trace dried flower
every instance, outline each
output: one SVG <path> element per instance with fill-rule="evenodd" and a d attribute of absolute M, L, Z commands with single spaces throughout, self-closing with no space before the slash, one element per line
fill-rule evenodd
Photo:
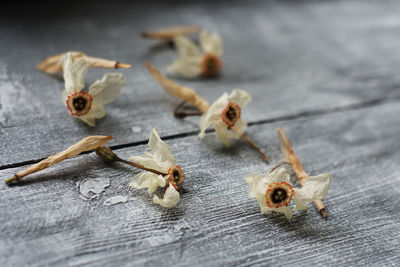
<path fill-rule="evenodd" d="M 208 76 L 212 76 L 218 73 L 222 67 L 221 57 L 223 53 L 223 43 L 219 34 L 215 32 L 210 33 L 204 29 L 200 34 L 200 45 L 201 49 L 189 39 L 183 36 L 178 36 L 173 39 L 178 52 L 179 56 L 171 65 L 167 67 L 167 73 L 177 73 L 188 78 L 193 78 L 201 75 Z"/>
<path fill-rule="evenodd" d="M 72 55 L 72 60 L 74 61 L 80 58 L 84 58 L 88 62 L 91 67 L 106 68 L 112 68 L 110 69 L 119 68 L 129 68 L 132 66 L 118 61 L 110 60 L 99 58 L 88 56 L 82 52 L 74 51 L 68 52 Z M 52 75 L 63 72 L 63 58 L 66 53 L 62 53 L 47 58 L 43 61 L 37 65 L 37 69 L 46 73 Z"/>
<path fill-rule="evenodd" d="M 28 175 L 39 171 L 47 168 L 56 163 L 72 157 L 77 155 L 85 151 L 88 151 L 94 149 L 103 145 L 112 139 L 112 136 L 88 136 L 77 143 L 73 145 L 67 149 L 63 151 L 53 155 L 43 160 L 38 163 L 31 166 L 24 170 L 19 172 L 12 177 L 4 181 L 8 184 L 11 184 L 12 182 L 21 180 L 24 177 Z"/>
<path fill-rule="evenodd" d="M 278 128 L 277 132 L 278 134 L 281 150 L 284 156 L 287 161 L 291 166 L 297 177 L 301 185 L 304 187 L 306 182 L 309 178 L 307 173 L 304 170 L 301 162 L 295 153 L 290 142 L 283 129 L 279 128 Z M 326 220 L 328 215 L 326 211 L 325 207 L 321 200 L 314 200 L 314 203 L 320 214 L 321 214 Z"/>
<path fill-rule="evenodd" d="M 292 212 L 289 206 L 288 206 L 293 197 L 296 204 L 293 210 L 307 210 L 306 203 L 315 200 L 320 200 L 326 197 L 332 177 L 329 173 L 308 177 L 303 187 L 301 188 L 293 188 L 290 184 L 290 178 L 285 169 L 283 168 L 278 168 L 268 175 L 253 173 L 248 174 L 245 179 L 249 186 L 249 194 L 251 198 L 256 198 L 260 207 L 262 213 L 266 214 L 272 211 L 283 213 L 288 219 L 292 218 Z"/>
<path fill-rule="evenodd" d="M 198 32 L 201 28 L 198 26 L 193 25 L 191 26 L 180 26 L 165 28 L 160 29 L 153 31 L 142 31 L 141 34 L 142 37 L 152 39 L 158 39 L 166 41 L 171 41 L 174 37 L 182 35 L 186 35 Z"/>
<path fill-rule="evenodd" d="M 123 74 L 119 73 L 108 73 L 103 76 L 102 80 L 98 80 L 90 86 L 87 93 L 81 90 L 85 87 L 84 78 L 90 65 L 86 59 L 82 57 L 73 61 L 73 53 L 67 53 L 64 57 L 63 62 L 65 89 L 62 94 L 62 100 L 67 107 L 71 115 L 80 119 L 91 126 L 95 126 L 95 119 L 103 118 L 106 114 L 103 105 L 113 101 L 119 95 L 126 80 Z"/>
<path fill-rule="evenodd" d="M 164 194 L 163 198 L 161 198 L 156 195 L 153 198 L 153 202 L 167 208 L 171 208 L 176 206 L 180 199 L 180 196 L 178 192 L 171 182 L 167 188 Z"/>
<path fill-rule="evenodd" d="M 199 134 L 200 139 L 204 137 L 206 129 L 212 124 L 216 132 L 216 136 L 228 147 L 230 139 L 238 139 L 243 134 L 247 127 L 247 123 L 241 118 L 241 109 L 247 105 L 251 100 L 251 96 L 245 91 L 236 88 L 229 96 L 225 93 L 215 102 L 211 106 L 201 117 L 199 124 L 201 132 Z M 233 131 L 229 129 L 235 129 Z"/>
<path fill-rule="evenodd" d="M 185 178 L 185 176 L 182 170 L 179 166 L 176 166 L 176 159 L 171 153 L 169 146 L 161 140 L 155 127 L 152 131 L 148 144 L 153 153 L 144 152 L 144 156 L 132 156 L 130 160 L 138 163 L 145 167 L 167 174 L 168 175 L 160 175 L 153 172 L 143 172 L 133 177 L 129 185 L 135 189 L 148 188 L 149 195 L 152 195 L 158 187 L 163 187 L 168 186 L 162 199 L 156 195 L 153 198 L 153 202 L 167 208 L 171 208 L 177 205 L 180 198 L 178 190 Z"/>
<path fill-rule="evenodd" d="M 244 133 L 247 126 L 246 122 L 241 119 L 241 108 L 245 106 L 251 101 L 251 97 L 247 92 L 238 89 L 233 91 L 230 96 L 226 93 L 222 96 L 210 107 L 207 101 L 198 95 L 195 90 L 179 85 L 162 75 L 155 67 L 145 61 L 144 63 L 156 81 L 171 95 L 184 101 L 178 105 L 174 111 L 174 116 L 178 118 L 184 118 L 188 116 L 196 116 L 203 115 L 200 119 L 200 127 L 201 131 L 199 135 L 201 139 L 205 136 L 205 131 L 212 123 L 216 131 L 218 139 L 219 138 L 223 141 L 226 146 L 229 146 L 229 140 L 232 139 L 242 138 L 246 142 L 255 150 L 258 152 L 265 162 L 268 162 L 268 156 L 247 137 Z M 187 112 L 181 110 L 187 101 L 189 103 L 198 109 L 197 111 Z"/>

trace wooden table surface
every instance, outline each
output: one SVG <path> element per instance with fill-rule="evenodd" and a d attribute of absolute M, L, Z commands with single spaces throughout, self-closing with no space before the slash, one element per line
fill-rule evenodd
<path fill-rule="evenodd" d="M 381 1 L 360 1 L 229 1 L 156 2 L 139 5 L 127 2 L 93 1 L 16 4 L 0 9 L 0 86 L 1 94 L 0 117 L 0 178 L 4 179 L 45 157 L 66 148 L 87 135 L 100 134 L 115 136 L 110 144 L 120 156 L 125 158 L 148 151 L 147 142 L 151 129 L 156 126 L 186 174 L 185 192 L 176 208 L 166 209 L 153 204 L 146 190 L 129 190 L 128 183 L 139 170 L 118 164 L 106 165 L 93 153 L 75 157 L 31 176 L 16 186 L 0 185 L 0 265 L 5 266 L 61 266 L 65 265 L 114 266 L 252 266 L 256 265 L 301 266 L 349 265 L 354 266 L 400 266 L 400 170 L 400 2 L 395 0 Z M 171 112 L 179 101 L 165 94 L 140 62 L 148 61 L 163 70 L 177 55 L 168 45 L 143 39 L 138 35 L 141 30 L 181 24 L 198 24 L 221 33 L 225 46 L 223 75 L 216 79 L 175 79 L 181 84 L 196 89 L 201 96 L 213 103 L 223 92 L 239 88 L 247 90 L 254 98 L 242 114 L 249 123 L 247 135 L 271 157 L 270 165 L 265 164 L 255 152 L 239 139 L 226 149 L 211 131 L 202 141 L 198 137 L 198 118 L 175 119 Z M 63 84 L 62 78 L 48 76 L 36 70 L 36 64 L 48 56 L 70 50 L 83 51 L 90 55 L 119 60 L 133 65 L 131 69 L 118 71 L 125 74 L 127 83 L 120 97 L 106 107 L 107 115 L 92 128 L 69 116 L 60 100 Z M 311 203 L 307 212 L 297 212 L 290 222 L 281 214 L 262 215 L 255 200 L 249 198 L 244 176 L 249 172 L 268 172 L 271 167 L 283 160 L 276 132 L 279 126 L 285 130 L 309 175 L 332 172 L 333 179 L 328 196 L 324 201 L 330 218 L 325 222 Z M 108 186 L 94 197 L 84 190 L 84 185 L 97 182 Z M 88 85 L 100 78 L 107 70 L 91 69 L 86 77 Z M 109 205 L 117 197 L 128 201 Z"/>

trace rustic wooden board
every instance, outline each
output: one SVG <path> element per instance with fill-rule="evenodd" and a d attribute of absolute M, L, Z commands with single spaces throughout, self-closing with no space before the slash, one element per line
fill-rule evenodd
<path fill-rule="evenodd" d="M 195 88 L 209 101 L 213 101 L 224 92 L 237 88 L 248 90 L 255 99 L 245 112 L 246 119 L 251 122 L 274 120 L 288 116 L 295 116 L 310 111 L 318 111 L 368 102 L 398 95 L 400 58 L 398 51 L 400 41 L 398 37 L 400 4 L 393 0 L 382 5 L 379 1 L 282 1 L 254 1 L 245 4 L 238 1 L 224 2 L 194 2 L 177 4 L 160 2 L 144 5 L 122 2 L 91 1 L 87 2 L 27 3 L 2 8 L 0 12 L 0 83 L 1 95 L 0 118 L 0 167 L 4 168 L 44 157 L 89 134 L 105 134 L 115 136 L 114 145 L 142 143 L 153 126 L 158 125 L 162 135 L 173 135 L 196 131 L 198 127 L 195 119 L 183 121 L 174 120 L 169 113 L 178 102 L 165 94 L 151 78 L 141 63 L 145 59 L 162 68 L 169 64 L 176 55 L 174 51 L 153 41 L 142 40 L 137 33 L 143 29 L 153 29 L 161 26 L 195 23 L 220 32 L 225 42 L 224 71 L 220 79 L 191 81 L 179 80 L 185 85 Z M 127 85 L 120 98 L 106 107 L 108 114 L 94 129 L 70 117 L 59 99 L 64 85 L 60 79 L 48 76 L 35 70 L 35 65 L 47 56 L 67 50 L 82 50 L 91 55 L 112 58 L 133 64 L 132 70 L 121 70 L 127 77 Z M 90 70 L 86 83 L 91 83 L 103 75 L 105 70 Z"/>
<path fill-rule="evenodd" d="M 400 160 L 399 125 L 399 100 L 363 108 L 250 126 L 247 133 L 273 159 L 270 165 L 265 165 L 254 151 L 238 140 L 230 149 L 224 148 L 210 132 L 202 142 L 196 135 L 172 139 L 167 141 L 187 176 L 184 186 L 187 192 L 181 195 L 181 201 L 176 208 L 168 210 L 154 205 L 145 190 L 128 191 L 127 182 L 139 171 L 117 164 L 110 168 L 93 154 L 79 156 L 39 173 L 17 186 L 0 185 L 0 257 L 4 266 L 44 265 L 139 266 L 185 266 L 192 265 L 215 266 L 249 266 L 258 265 L 299 266 L 378 265 L 395 266 L 400 263 L 400 240 L 398 215 L 400 211 L 400 173 L 397 165 Z M 297 213 L 289 223 L 282 215 L 262 215 L 255 200 L 248 197 L 244 176 L 250 171 L 267 172 L 270 167 L 282 160 L 276 133 L 276 127 L 283 127 L 288 135 L 307 172 L 312 175 L 331 171 L 334 177 L 328 197 L 324 200 L 330 217 L 325 222 L 310 203 L 308 212 Z M 110 184 L 97 200 L 82 200 L 76 185 L 86 180 L 109 178 Z M 116 150 L 121 157 L 140 154 L 147 149 L 144 144 Z M 117 195 L 131 196 L 131 201 L 110 206 L 102 205 L 108 198 Z M 13 168 L 0 171 L 0 178 L 8 177 L 22 168 Z"/>

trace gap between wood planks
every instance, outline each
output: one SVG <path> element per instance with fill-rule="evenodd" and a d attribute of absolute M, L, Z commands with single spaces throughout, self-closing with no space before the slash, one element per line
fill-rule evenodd
<path fill-rule="evenodd" d="M 340 112 L 356 110 L 360 109 L 364 109 L 377 106 L 392 102 L 400 101 L 400 94 L 399 96 L 385 97 L 380 98 L 358 103 L 344 106 L 340 107 L 336 107 L 327 109 L 322 109 L 311 111 L 306 111 L 295 114 L 282 116 L 274 118 L 256 121 L 254 122 L 248 122 L 249 127 L 257 125 L 269 124 L 276 123 L 274 122 L 297 120 L 295 119 L 305 118 L 317 116 L 322 116 L 326 115 Z M 38 159 L 34 159 L 0 166 L 0 170 L 6 170 L 4 169 L 14 168 L 37 163 L 44 159 L 46 157 Z M 148 139 L 129 143 L 110 146 L 111 150 L 116 150 L 124 148 L 138 146 L 147 144 Z M 197 135 L 199 130 L 171 135 L 164 136 L 160 137 L 164 140 L 169 140 L 193 136 Z M 212 129 L 208 129 L 205 133 L 210 133 L 215 131 Z M 88 151 L 80 154 L 87 154 L 92 153 L 92 151 Z"/>

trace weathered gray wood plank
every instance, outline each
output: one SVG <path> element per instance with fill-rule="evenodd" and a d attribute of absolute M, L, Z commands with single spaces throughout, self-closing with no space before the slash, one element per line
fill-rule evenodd
<path fill-rule="evenodd" d="M 32 176 L 26 183 L 11 187 L 0 184 L 0 257 L 4 266 L 46 265 L 183 266 L 193 265 L 216 266 L 281 265 L 304 266 L 348 265 L 353 266 L 380 265 L 395 266 L 400 263 L 399 201 L 400 183 L 398 164 L 400 160 L 400 145 L 398 138 L 400 105 L 396 102 L 368 108 L 248 127 L 248 134 L 272 159 L 271 165 L 265 165 L 255 152 L 239 140 L 230 150 L 225 148 L 209 133 L 203 141 L 194 136 L 167 141 L 187 176 L 184 187 L 187 191 L 176 208 L 167 210 L 154 205 L 145 190 L 128 192 L 127 183 L 137 171 L 117 164 L 112 169 L 92 154 L 77 157 Z M 297 154 L 302 160 L 306 171 L 313 175 L 331 171 L 334 177 L 328 197 L 324 200 L 329 214 L 329 221 L 324 221 L 310 204 L 308 212 L 297 213 L 290 223 L 281 215 L 264 216 L 260 214 L 256 200 L 248 198 L 244 177 L 249 171 L 265 172 L 282 159 L 276 134 L 276 127 L 283 127 L 290 138 Z M 110 186 L 96 199 L 88 201 L 81 198 L 75 183 L 94 178 L 110 178 Z M 111 196 L 131 194 L 131 201 L 110 206 L 103 206 L 104 201 Z M 125 158 L 133 154 L 140 154 L 147 148 L 141 145 L 117 150 L 118 154 Z M 0 177 L 8 177 L 21 168 L 0 170 Z"/>
<path fill-rule="evenodd" d="M 104 134 L 116 136 L 112 144 L 124 144 L 146 140 L 149 129 L 158 124 L 162 136 L 197 130 L 196 120 L 181 121 L 173 119 L 169 112 L 178 102 L 165 94 L 150 77 L 140 62 L 146 60 L 161 68 L 169 64 L 176 55 L 173 51 L 154 42 L 141 39 L 138 34 L 139 30 L 169 25 L 195 23 L 220 32 L 225 41 L 224 72 L 220 79 L 212 80 L 180 81 L 185 85 L 195 88 L 209 101 L 213 101 L 224 92 L 237 88 L 248 90 L 255 99 L 246 111 L 245 116 L 248 121 L 258 121 L 308 111 L 347 105 L 384 97 L 398 96 L 400 57 L 398 51 L 400 40 L 398 36 L 400 2 L 392 0 L 382 5 L 377 1 L 303 1 L 299 2 L 253 1 L 245 4 L 240 2 L 207 2 L 207 5 L 196 2 L 177 4 L 158 2 L 148 5 L 120 2 L 33 3 L 3 8 L 0 12 L 0 37 L 1 41 L 0 66 L 1 107 L 0 112 L 0 166 L 44 157 L 89 134 Z M 35 70 L 35 65 L 47 56 L 71 49 L 82 50 L 91 55 L 112 58 L 133 64 L 132 70 L 121 70 L 127 77 L 127 85 L 119 99 L 106 107 L 108 114 L 95 128 L 90 128 L 69 116 L 59 99 L 63 86 L 62 82 Z M 104 70 L 90 70 L 87 79 L 88 84 L 101 77 Z"/>

